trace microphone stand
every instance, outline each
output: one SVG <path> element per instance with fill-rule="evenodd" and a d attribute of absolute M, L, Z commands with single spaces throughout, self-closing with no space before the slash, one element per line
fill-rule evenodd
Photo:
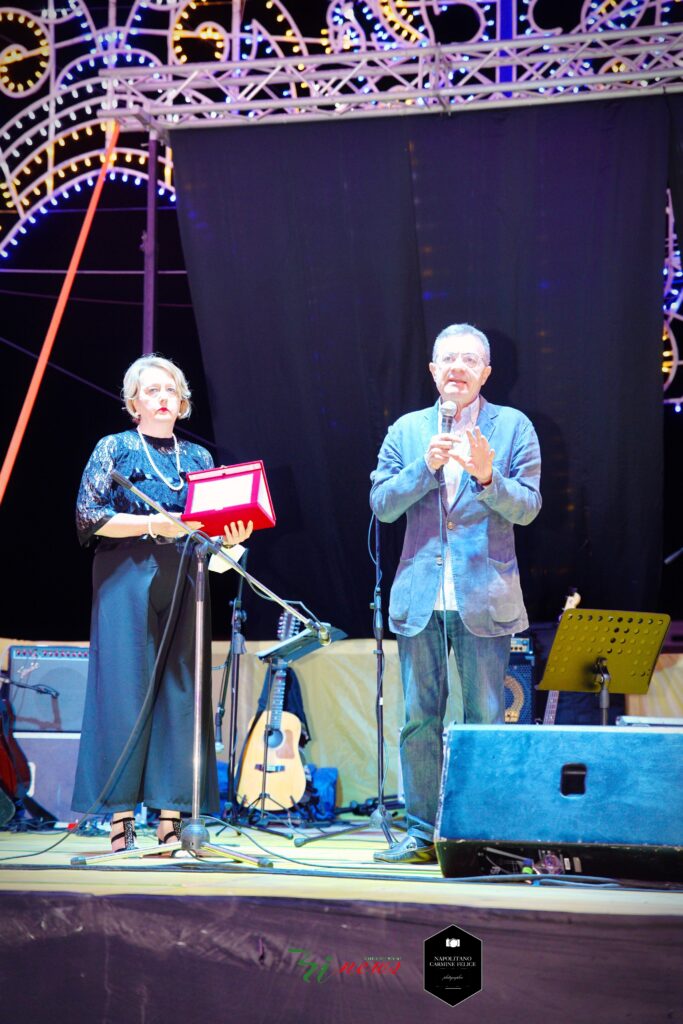
<path fill-rule="evenodd" d="M 381 589 L 380 538 L 380 520 L 373 514 L 375 529 L 375 587 L 370 608 L 373 612 L 373 633 L 376 643 L 374 653 L 376 657 L 376 705 L 377 775 L 377 805 L 371 813 L 369 823 L 349 826 L 328 834 L 310 837 L 295 837 L 294 846 L 300 847 L 309 843 L 370 829 L 377 830 L 381 829 L 388 844 L 392 846 L 396 841 L 390 829 L 384 799 L 384 784 L 385 780 L 383 694 L 384 663 L 383 640 L 384 634 Z"/>
<path fill-rule="evenodd" d="M 262 594 L 274 601 L 317 634 L 319 643 L 324 647 L 332 641 L 328 625 L 305 616 L 253 577 L 224 551 L 220 540 L 214 541 L 201 530 L 194 530 L 178 517 L 170 513 L 117 471 L 112 471 L 112 478 L 117 484 L 132 492 L 149 506 L 165 517 L 196 542 L 195 551 L 197 566 L 195 593 L 194 713 L 192 771 L 192 805 L 191 818 L 183 824 L 180 840 L 163 846 L 163 854 L 171 854 L 180 849 L 192 854 L 208 853 L 261 867 L 272 867 L 272 861 L 267 857 L 257 857 L 209 842 L 209 835 L 200 812 L 201 754 L 201 712 L 203 704 L 203 668 L 204 620 L 206 577 L 206 556 L 208 551 L 221 558 Z M 77 856 L 71 859 L 72 867 L 159 854 L 158 846 L 147 849 L 125 850 L 90 857 Z"/>
<path fill-rule="evenodd" d="M 242 608 L 242 598 L 244 577 L 240 577 L 236 598 L 232 602 L 231 633 L 230 650 L 227 658 L 221 691 L 215 717 L 215 744 L 217 752 L 224 749 L 222 738 L 222 723 L 225 712 L 225 703 L 228 681 L 230 686 L 230 713 L 228 731 L 228 781 L 226 815 L 233 819 L 236 793 L 236 754 L 237 714 L 239 683 L 239 661 L 241 656 L 246 653 L 246 646 L 241 626 L 246 619 L 246 613 Z M 245 568 L 248 555 L 246 548 L 240 562 Z"/>

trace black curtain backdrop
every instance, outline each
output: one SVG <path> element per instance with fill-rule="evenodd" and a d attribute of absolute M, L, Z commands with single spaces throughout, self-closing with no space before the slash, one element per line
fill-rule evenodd
<path fill-rule="evenodd" d="M 370 635 L 374 570 L 367 553 L 369 476 L 386 429 L 400 414 L 435 400 L 428 365 L 434 336 L 449 322 L 470 321 L 491 338 L 493 374 L 483 393 L 492 401 L 517 406 L 531 417 L 542 439 L 544 508 L 535 524 L 517 531 L 525 592 L 531 618 L 555 619 L 570 584 L 579 587 L 586 607 L 649 609 L 656 607 L 661 563 L 662 476 L 661 315 L 665 194 L 673 100 L 650 98 L 456 114 L 176 132 L 173 136 L 181 232 L 203 352 L 220 463 L 264 458 L 278 517 L 277 528 L 258 534 L 251 543 L 249 569 L 283 597 L 303 599 L 317 615 L 356 636 Z M 401 524 L 381 529 L 385 595 L 394 570 L 403 532 Z M 278 612 L 248 597 L 251 636 L 272 636 Z"/>

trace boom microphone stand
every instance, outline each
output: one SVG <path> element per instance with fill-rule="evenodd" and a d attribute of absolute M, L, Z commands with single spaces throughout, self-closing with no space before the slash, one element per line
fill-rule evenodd
<path fill-rule="evenodd" d="M 384 783 L 385 779 L 383 693 L 384 663 L 383 640 L 384 632 L 381 591 L 380 526 L 379 520 L 373 513 L 375 544 L 375 587 L 370 608 L 373 612 L 373 633 L 376 643 L 374 653 L 376 657 L 376 706 L 377 772 L 377 804 L 370 816 L 369 823 L 350 826 L 321 836 L 295 838 L 294 845 L 300 847 L 308 843 L 370 829 L 381 829 L 390 847 L 396 842 L 389 826 L 384 800 Z"/>
<path fill-rule="evenodd" d="M 204 620 L 206 577 L 206 553 L 210 551 L 225 561 L 259 592 L 275 602 L 304 624 L 308 630 L 315 632 L 321 645 L 325 646 L 331 642 L 330 626 L 305 616 L 253 577 L 224 551 L 220 540 L 214 541 L 200 530 L 193 530 L 182 520 L 166 510 L 138 488 L 127 478 L 114 470 L 111 477 L 120 486 L 131 491 L 148 505 L 171 521 L 196 542 L 195 552 L 197 564 L 196 591 L 194 686 L 194 719 L 193 740 L 192 817 L 183 825 L 180 841 L 164 844 L 163 854 L 171 854 L 180 849 L 193 854 L 207 853 L 263 867 L 272 867 L 272 862 L 266 857 L 253 857 L 230 848 L 209 843 L 209 835 L 200 812 L 201 748 L 201 712 L 203 701 L 203 668 Z M 133 857 L 159 855 L 159 847 L 147 849 L 126 850 L 92 857 L 78 856 L 71 859 L 73 867 Z"/>

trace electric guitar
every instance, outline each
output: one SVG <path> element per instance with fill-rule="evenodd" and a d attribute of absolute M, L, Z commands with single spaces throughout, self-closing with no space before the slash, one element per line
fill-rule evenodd
<path fill-rule="evenodd" d="M 297 716 L 283 710 L 286 680 L 287 662 L 283 659 L 276 659 L 272 667 L 273 676 L 269 711 L 260 712 L 251 722 L 240 761 L 240 770 L 236 790 L 238 805 L 272 811 L 288 809 L 298 803 L 305 793 L 306 781 L 299 745 L 301 722 Z M 296 635 L 301 627 L 299 621 L 289 613 L 283 613 L 280 618 L 277 634 L 279 640 L 283 641 Z"/>
<path fill-rule="evenodd" d="M 542 725 L 554 725 L 556 717 L 560 691 L 558 690 L 549 690 Z M 576 608 L 580 604 L 581 596 L 573 586 L 567 596 L 560 616 L 569 610 Z"/>
<path fill-rule="evenodd" d="M 13 801 L 22 800 L 27 796 L 31 782 L 30 767 L 24 753 L 14 737 L 14 729 L 15 717 L 9 694 L 10 679 L 6 672 L 1 672 L 0 680 L 0 786 Z"/>

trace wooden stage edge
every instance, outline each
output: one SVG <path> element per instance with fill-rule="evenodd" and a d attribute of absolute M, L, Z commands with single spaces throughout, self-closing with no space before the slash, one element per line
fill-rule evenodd
<path fill-rule="evenodd" d="M 386 846 L 381 834 L 368 831 L 298 847 L 284 835 L 233 836 L 211 829 L 211 839 L 234 851 L 270 855 L 273 868 L 255 867 L 226 859 L 153 856 L 72 868 L 71 857 L 106 853 L 108 837 L 71 835 L 50 851 L 55 835 L 0 832 L 0 983 L 4 1020 L 19 1024 L 57 1020 L 154 1024 L 183 1016 L 242 1024 L 323 1024 L 371 1019 L 378 1022 L 433 1021 L 521 1024 L 561 1024 L 578 1021 L 670 1024 L 683 1021 L 683 989 L 680 967 L 683 944 L 683 887 L 660 888 L 634 883 L 613 888 L 484 880 L 472 882 L 443 878 L 437 865 L 390 867 L 373 862 L 372 852 Z M 482 941 L 482 990 L 453 1008 L 425 990 L 424 942 L 452 924 Z M 140 840 L 147 849 L 155 846 L 151 835 Z"/>
<path fill-rule="evenodd" d="M 373 861 L 373 851 L 387 848 L 381 832 L 368 830 L 342 837 L 330 831 L 322 840 L 297 848 L 285 834 L 272 835 L 246 828 L 241 836 L 232 835 L 230 828 L 210 827 L 210 843 L 219 845 L 225 852 L 270 858 L 273 867 L 256 866 L 225 856 L 204 855 L 198 859 L 181 851 L 171 858 L 154 855 L 158 848 L 152 830 L 140 837 L 140 846 L 151 855 L 94 860 L 110 853 L 108 836 L 83 836 L 66 832 L 0 832 L 0 894 L 7 891 L 42 892 L 50 890 L 96 895 L 258 896 L 268 898 L 340 899 L 439 904 L 443 905 L 554 912 L 665 915 L 683 916 L 683 886 L 660 887 L 654 884 L 624 881 L 613 888 L 581 884 L 580 876 L 564 885 L 539 876 L 527 883 L 490 879 L 469 882 L 444 878 L 437 864 L 391 866 Z M 71 866 L 72 857 L 83 856 L 89 861 L 84 867 Z M 303 837 L 315 836 L 315 830 L 307 829 L 296 832 Z"/>

